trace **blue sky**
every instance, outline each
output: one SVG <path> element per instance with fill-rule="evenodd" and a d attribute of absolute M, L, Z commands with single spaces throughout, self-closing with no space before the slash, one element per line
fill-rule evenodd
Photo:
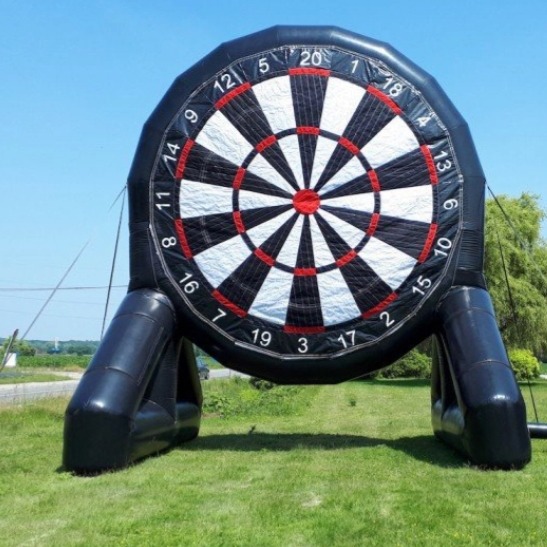
<path fill-rule="evenodd" d="M 108 282 L 120 205 L 107 212 L 125 182 L 142 125 L 174 79 L 220 43 L 277 24 L 333 24 L 389 43 L 434 76 L 469 123 L 488 181 L 496 193 L 517 196 L 524 191 L 542 195 L 542 205 L 547 207 L 547 176 L 545 172 L 547 130 L 547 4 L 544 0 L 439 2 L 427 1 L 355 2 L 279 0 L 275 2 L 158 0 L 60 1 L 0 0 L 0 183 L 2 190 L 0 222 L 1 254 L 0 289 L 54 287 L 86 241 L 92 241 L 63 284 L 67 286 L 105 286 Z M 29 339 L 99 339 L 106 295 L 104 290 L 59 291 L 29 333 Z M 25 332 L 49 293 L 1 291 L 0 296 L 0 336 L 8 336 L 16 327 Z M 125 218 L 114 284 L 125 285 L 128 278 L 128 238 Z M 110 316 L 124 295 L 123 289 L 113 290 Z"/>

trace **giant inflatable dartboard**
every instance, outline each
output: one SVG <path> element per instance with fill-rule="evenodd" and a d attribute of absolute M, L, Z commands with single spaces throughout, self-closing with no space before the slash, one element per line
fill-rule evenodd
<path fill-rule="evenodd" d="M 118 468 L 198 436 L 203 398 L 195 360 L 194 343 L 231 368 L 280 383 L 331 383 L 359 377 L 388 365 L 431 334 L 436 339 L 430 400 L 434 433 L 480 465 L 508 468 L 522 467 L 531 457 L 524 403 L 506 355 L 482 274 L 483 250 L 484 177 L 467 126 L 434 79 L 388 45 L 332 27 L 277 27 L 224 44 L 176 79 L 144 127 L 129 177 L 131 279 L 129 290 L 67 408 L 63 462 L 67 469 L 85 473 Z"/>
<path fill-rule="evenodd" d="M 157 258 L 154 273 L 191 325 L 191 337 L 233 367 L 248 371 L 258 369 L 271 377 L 290 360 L 291 375 L 301 370 L 310 373 L 312 360 L 318 376 L 354 376 L 379 367 L 418 341 L 429 313 L 451 282 L 462 223 L 461 193 L 464 177 L 448 124 L 456 112 L 435 84 L 401 55 L 388 54 L 376 43 L 344 33 L 329 36 L 328 45 L 321 29 L 301 29 L 298 38 L 271 30 L 227 44 L 178 79 L 148 124 L 160 117 L 165 125 L 151 146 L 149 133 L 139 149 L 131 178 L 144 179 L 140 164 L 146 163 L 151 237 Z M 459 148 L 473 148 L 464 141 Z"/>

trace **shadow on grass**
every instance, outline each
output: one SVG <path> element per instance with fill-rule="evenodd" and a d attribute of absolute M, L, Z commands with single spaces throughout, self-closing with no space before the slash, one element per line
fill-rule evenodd
<path fill-rule="evenodd" d="M 386 378 L 382 378 L 368 379 L 365 378 L 361 379 L 357 379 L 352 381 L 361 382 L 366 382 L 370 385 L 374 386 L 374 385 L 394 387 L 426 387 L 430 386 L 431 382 L 429 379 L 403 378 L 392 379 Z"/>
<path fill-rule="evenodd" d="M 454 468 L 465 466 L 465 462 L 456 455 L 453 450 L 441 443 L 433 436 L 404 437 L 397 439 L 383 439 L 363 436 L 339 434 L 280 433 L 282 434 L 254 432 L 252 433 L 211 435 L 200 437 L 188 444 L 181 445 L 178 449 L 187 450 L 230 450 L 248 452 L 268 450 L 273 452 L 282 451 L 290 451 L 296 449 L 323 450 L 334 450 L 356 448 L 371 448 L 379 446 L 385 446 L 405 453 L 417 460 L 441 467 Z"/>

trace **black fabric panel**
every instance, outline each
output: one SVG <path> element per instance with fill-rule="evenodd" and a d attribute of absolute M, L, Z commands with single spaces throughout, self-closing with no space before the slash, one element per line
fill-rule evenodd
<path fill-rule="evenodd" d="M 291 78 L 291 84 L 295 114 L 295 118 L 297 127 L 306 127 L 319 128 L 328 79 L 324 77 L 313 75 L 296 75 Z M 317 139 L 317 135 L 306 135 L 300 134 L 299 139 L 305 187 L 309 188 Z"/>
<path fill-rule="evenodd" d="M 425 159 L 420 149 L 418 149 L 393 160 L 376 169 L 376 173 L 380 183 L 381 190 L 387 190 L 425 185 L 431 183 L 429 173 Z"/>
<path fill-rule="evenodd" d="M 314 157 L 317 143 L 317 136 L 310 134 L 299 134 L 298 138 L 301 158 L 303 173 L 304 184 L 306 188 L 310 188 L 310 182 L 313 166 Z"/>
<path fill-rule="evenodd" d="M 352 250 L 349 246 L 330 225 L 322 216 L 316 213 L 315 218 L 326 241 L 332 254 L 336 260 L 340 259 Z M 349 210 L 347 214 L 350 214 Z"/>
<path fill-rule="evenodd" d="M 194 142 L 185 164 L 183 175 L 183 179 L 202 182 L 224 187 L 232 187 L 235 178 L 239 167 L 220 156 L 197 143 Z"/>
<path fill-rule="evenodd" d="M 218 289 L 222 295 L 242 309 L 247 310 L 250 308 L 258 292 L 270 270 L 270 266 L 253 254 L 251 254 L 231 275 L 222 282 Z"/>
<path fill-rule="evenodd" d="M 183 177 L 185 179 L 211 184 L 217 186 L 228 187 L 232 187 L 237 176 L 239 167 L 220 156 L 195 142 L 190 151 L 185 167 Z M 241 188 L 248 190 L 277 196 L 290 198 L 292 196 L 278 187 L 259 177 L 249 171 L 246 171 L 241 184 Z"/>
<path fill-rule="evenodd" d="M 308 216 L 305 216 L 303 224 L 301 238 L 296 263 L 296 268 L 315 268 L 315 263 L 313 250 L 313 246 L 310 228 L 310 221 Z"/>
<path fill-rule="evenodd" d="M 364 193 L 373 191 L 369 178 L 365 175 L 356 178 L 328 192 L 325 192 L 321 197 L 322 200 L 327 200 L 331 198 Z M 328 203 L 325 202 L 324 206 L 328 208 Z"/>
<path fill-rule="evenodd" d="M 286 318 L 286 325 L 303 328 L 323 325 L 322 316 L 320 309 L 320 296 L 316 276 L 294 276 Z"/>
<path fill-rule="evenodd" d="M 430 224 L 393 217 L 385 215 L 381 215 L 375 231 L 373 235 L 380 240 L 411 256 L 416 259 L 420 256 L 427 238 L 430 228 Z"/>
<path fill-rule="evenodd" d="M 377 305 L 392 293 L 391 288 L 358 256 L 340 268 L 342 274 L 361 312 L 365 313 Z"/>
<path fill-rule="evenodd" d="M 241 211 L 241 215 L 246 231 L 276 217 L 292 208 L 292 203 L 284 206 L 274 206 L 254 209 L 250 209 Z"/>
<path fill-rule="evenodd" d="M 259 247 L 269 256 L 273 257 L 275 259 L 281 250 L 286 240 L 294 226 L 298 218 L 298 213 L 296 213 L 287 221 Z"/>
<path fill-rule="evenodd" d="M 321 208 L 350 224 L 364 231 L 366 231 L 370 223 L 372 216 L 370 213 L 353 210 L 346 209 L 338 207 L 333 207 L 325 205 Z"/>
<path fill-rule="evenodd" d="M 366 144 L 395 117 L 395 113 L 385 104 L 370 93 L 366 93 L 347 126 L 343 136 L 360 149 Z"/>
<path fill-rule="evenodd" d="M 272 130 L 254 94 L 250 91 L 239 94 L 220 109 L 222 113 L 236 128 L 245 139 L 254 147 L 268 137 L 272 136 Z"/>
<path fill-rule="evenodd" d="M 183 219 L 183 224 L 184 230 L 189 247 L 194 255 L 234 237 L 238 234 L 233 218 L 233 214 L 231 212 Z"/>

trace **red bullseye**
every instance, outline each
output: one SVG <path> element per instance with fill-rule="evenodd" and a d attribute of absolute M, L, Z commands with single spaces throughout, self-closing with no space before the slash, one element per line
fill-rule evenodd
<path fill-rule="evenodd" d="M 293 205 L 297 212 L 303 214 L 310 215 L 316 212 L 320 205 L 320 198 L 318 194 L 314 191 L 310 189 L 303 189 L 305 190 L 300 190 L 294 195 L 293 200 Z"/>

